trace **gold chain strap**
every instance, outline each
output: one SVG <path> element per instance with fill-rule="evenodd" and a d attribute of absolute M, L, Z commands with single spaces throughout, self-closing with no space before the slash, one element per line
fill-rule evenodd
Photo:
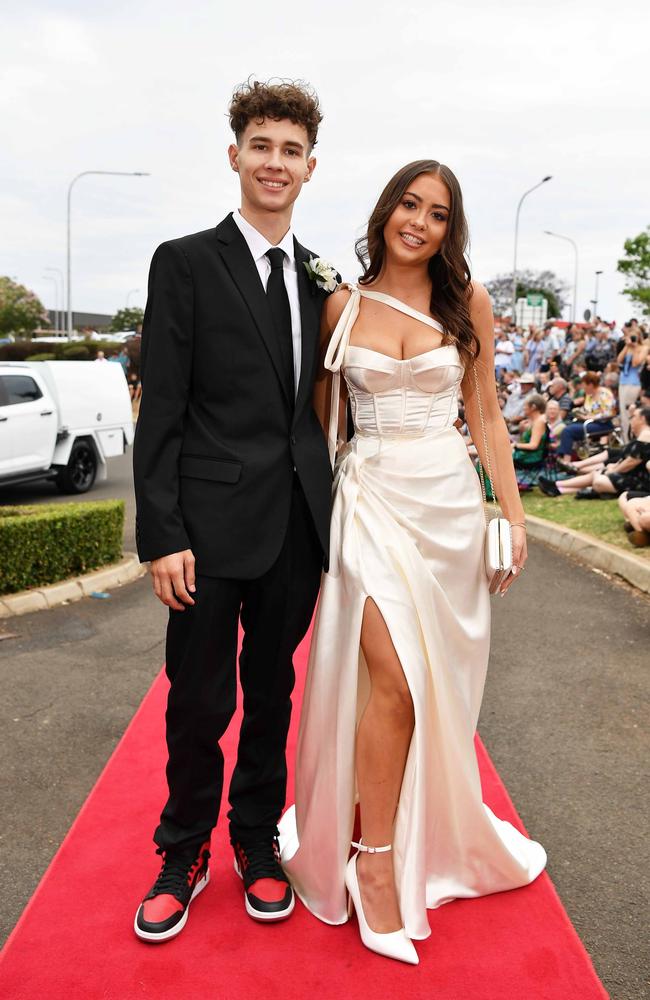
<path fill-rule="evenodd" d="M 475 363 L 473 362 L 472 367 L 481 423 L 483 440 L 488 469 L 488 476 L 491 484 L 492 500 L 493 506 L 498 515 L 498 505 L 496 497 L 494 481 L 492 473 L 486 428 L 482 405 L 482 401 Z M 479 455 L 478 457 L 479 471 L 479 476 L 484 507 L 485 512 L 486 524 L 489 524 L 490 518 L 485 507 L 487 503 L 485 480 L 485 472 Z"/>

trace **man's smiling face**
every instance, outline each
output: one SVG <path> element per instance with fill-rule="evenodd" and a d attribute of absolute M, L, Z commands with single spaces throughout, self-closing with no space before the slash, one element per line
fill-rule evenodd
<path fill-rule="evenodd" d="M 236 144 L 230 146 L 228 151 L 231 167 L 239 173 L 242 193 L 242 209 L 257 212 L 283 212 L 288 210 L 296 200 L 304 183 L 309 180 L 316 164 L 315 158 L 310 155 L 307 132 L 305 128 L 286 119 L 276 120 L 266 119 L 261 122 L 250 121 Z"/>

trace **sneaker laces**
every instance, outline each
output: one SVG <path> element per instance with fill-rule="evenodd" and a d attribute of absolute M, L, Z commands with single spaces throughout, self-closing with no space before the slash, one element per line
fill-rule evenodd
<path fill-rule="evenodd" d="M 279 862 L 279 851 L 276 838 L 270 841 L 262 841 L 245 846 L 241 844 L 237 844 L 238 852 L 245 860 L 245 873 L 248 884 L 252 884 L 259 879 L 267 878 L 284 879 L 284 875 Z"/>
<path fill-rule="evenodd" d="M 151 895 L 170 894 L 177 898 L 181 898 L 188 888 L 188 877 L 191 869 L 199 862 L 207 861 L 210 852 L 201 852 L 201 855 L 191 856 L 165 853 L 163 866 L 151 891 Z"/>

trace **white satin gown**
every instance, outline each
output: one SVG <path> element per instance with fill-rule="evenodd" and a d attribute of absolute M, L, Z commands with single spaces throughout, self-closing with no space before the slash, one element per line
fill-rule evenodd
<path fill-rule="evenodd" d="M 349 343 L 361 296 L 372 297 L 442 332 L 440 324 L 386 294 L 354 288 L 332 337 L 324 365 L 333 373 L 330 454 L 335 452 L 340 371 L 344 375 L 351 402 L 356 434 L 339 451 L 335 472 L 329 573 L 323 574 L 301 717 L 296 764 L 296 803 L 282 817 L 279 830 L 283 864 L 299 898 L 319 919 L 335 925 L 347 921 L 344 869 L 350 853 L 357 794 L 355 778 L 355 730 L 369 693 L 369 677 L 359 642 L 365 599 L 373 598 L 387 625 L 412 695 L 415 723 L 403 779 L 393 836 L 395 873 L 404 926 L 411 939 L 425 939 L 430 933 L 426 911 L 453 899 L 507 890 L 530 883 L 546 866 L 545 849 L 499 819 L 484 805 L 473 742 L 489 659 L 490 601 L 483 563 L 484 516 L 479 482 L 461 435 L 454 426 L 463 367 L 455 345 L 443 345 L 404 361 Z"/>

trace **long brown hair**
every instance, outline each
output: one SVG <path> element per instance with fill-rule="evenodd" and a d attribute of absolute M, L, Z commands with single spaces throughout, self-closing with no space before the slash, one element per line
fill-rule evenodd
<path fill-rule="evenodd" d="M 435 160 L 418 160 L 404 166 L 393 176 L 384 189 L 370 217 L 366 234 L 355 243 L 355 252 L 364 272 L 358 282 L 364 286 L 378 279 L 383 267 L 385 254 L 384 227 L 415 177 L 425 173 L 439 176 L 448 188 L 451 198 L 448 226 L 442 247 L 428 262 L 428 270 L 432 283 L 430 313 L 445 328 L 444 342 L 456 344 L 464 361 L 468 363 L 480 353 L 480 344 L 472 326 L 469 310 L 469 300 L 471 273 L 465 255 L 469 241 L 468 227 L 463 208 L 461 189 L 457 179 L 449 167 Z"/>

